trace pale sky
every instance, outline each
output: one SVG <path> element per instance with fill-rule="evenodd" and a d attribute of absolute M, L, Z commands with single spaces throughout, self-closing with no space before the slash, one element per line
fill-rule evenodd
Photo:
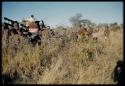
<path fill-rule="evenodd" d="M 53 26 L 58 25 L 70 25 L 69 17 L 73 16 L 78 13 L 80 13 L 84 16 L 81 18 L 86 19 L 90 19 L 91 21 L 97 23 L 95 24 L 102 23 L 110 23 L 114 22 L 123 23 L 123 2 L 118 1 L 116 2 L 63 2 L 40 2 L 36 1 L 38 2 L 2 2 L 2 20 L 3 22 L 3 17 L 7 17 L 14 20 L 21 21 L 23 17 L 30 17 L 31 13 L 32 14 L 39 20 L 43 19 L 47 25 Z"/>

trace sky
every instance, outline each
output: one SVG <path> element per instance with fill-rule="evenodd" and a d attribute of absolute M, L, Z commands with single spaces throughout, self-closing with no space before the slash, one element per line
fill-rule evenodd
<path fill-rule="evenodd" d="M 69 20 L 71 16 L 73 16 L 77 14 L 78 13 L 80 13 L 84 16 L 81 18 L 85 19 L 89 19 L 97 24 L 102 23 L 109 23 L 116 22 L 120 24 L 121 23 L 123 23 L 123 2 L 118 1 L 116 2 L 66 2 L 62 1 L 64 2 L 2 2 L 2 20 L 3 22 L 3 17 L 7 17 L 14 20 L 20 21 L 24 18 L 30 17 L 31 13 L 32 14 L 39 20 L 43 19 L 46 24 L 50 26 L 54 26 L 59 25 L 69 26 L 71 25 Z"/>

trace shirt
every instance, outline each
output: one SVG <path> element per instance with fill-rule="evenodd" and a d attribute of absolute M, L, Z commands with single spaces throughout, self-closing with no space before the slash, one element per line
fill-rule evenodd
<path fill-rule="evenodd" d="M 31 18 L 28 19 L 28 21 L 33 22 L 37 21 L 36 20 L 36 19 L 31 17 Z"/>

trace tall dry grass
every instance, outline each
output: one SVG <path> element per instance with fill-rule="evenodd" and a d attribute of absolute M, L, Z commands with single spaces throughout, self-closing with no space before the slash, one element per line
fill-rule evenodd
<path fill-rule="evenodd" d="M 119 60 L 123 60 L 123 31 L 120 32 L 119 30 L 117 31 L 111 31 L 111 33 L 108 40 L 104 39 L 103 31 L 98 32 L 98 41 L 96 42 L 93 41 L 92 38 L 85 38 L 77 42 L 73 41 L 70 41 L 67 37 L 57 38 L 51 38 L 50 40 L 42 41 L 42 42 L 41 46 L 35 45 L 37 46 L 33 47 L 27 43 L 27 40 L 20 36 L 18 37 L 20 40 L 19 45 L 15 47 L 13 43 L 15 43 L 15 38 L 13 37 L 9 39 L 9 43 L 5 42 L 5 39 L 3 35 L 2 40 L 2 75 L 8 78 L 2 82 L 4 82 L 4 83 L 25 84 L 115 84 L 112 79 L 111 76 L 117 61 Z"/>

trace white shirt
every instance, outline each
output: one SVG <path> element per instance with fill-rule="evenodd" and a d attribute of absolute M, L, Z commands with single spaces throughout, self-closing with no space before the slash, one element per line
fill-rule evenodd
<path fill-rule="evenodd" d="M 30 17 L 28 20 L 28 21 L 33 22 L 37 21 L 36 20 L 35 18 Z"/>

